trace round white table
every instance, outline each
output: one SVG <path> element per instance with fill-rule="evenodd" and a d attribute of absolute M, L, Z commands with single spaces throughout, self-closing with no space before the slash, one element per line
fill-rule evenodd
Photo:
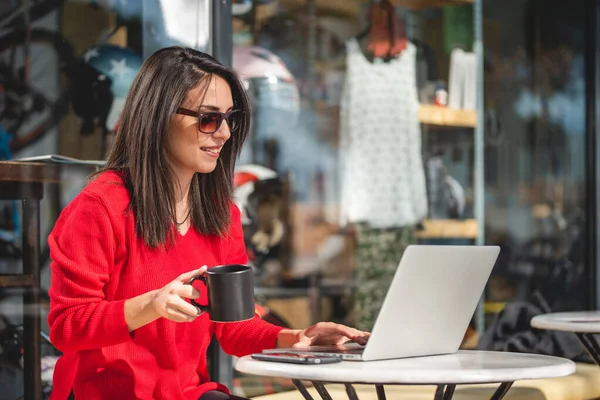
<path fill-rule="evenodd" d="M 583 311 L 579 312 L 569 312 L 542 314 L 534 317 L 531 321 L 531 326 L 538 329 L 553 330 L 567 332 L 573 332 L 579 339 L 589 354 L 596 363 L 600 366 L 600 345 L 594 335 L 600 333 L 600 311 Z"/>
<path fill-rule="evenodd" d="M 346 390 L 350 400 L 358 400 L 352 384 L 374 384 L 380 400 L 385 400 L 384 385 L 437 385 L 435 399 L 449 400 L 453 396 L 456 386 L 462 384 L 501 383 L 491 399 L 495 400 L 502 399 L 516 380 L 551 378 L 571 375 L 575 370 L 575 365 L 572 361 L 562 358 L 531 354 L 479 351 L 459 351 L 455 354 L 376 361 L 343 361 L 339 363 L 319 365 L 305 365 L 253 360 L 249 355 L 239 359 L 235 367 L 239 372 L 264 376 L 291 378 L 294 384 L 307 400 L 313 400 L 301 380 L 311 381 L 323 400 L 332 400 L 323 383 L 341 383 L 346 385 Z"/>

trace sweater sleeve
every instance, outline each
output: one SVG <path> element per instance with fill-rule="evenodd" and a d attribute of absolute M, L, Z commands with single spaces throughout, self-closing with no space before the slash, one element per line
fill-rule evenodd
<path fill-rule="evenodd" d="M 265 349 L 270 348 L 275 348 L 279 333 L 283 328 L 269 323 L 263 320 L 259 316 L 255 316 L 252 320 L 232 323 L 215 323 L 215 334 L 225 353 L 239 357 L 253 353 L 260 352 Z M 232 205 L 231 209 L 232 221 L 232 225 L 230 236 L 227 241 L 228 250 L 226 263 L 239 263 L 244 264 L 248 262 L 241 221 L 241 214 L 237 206 Z"/>
<path fill-rule="evenodd" d="M 271 349 L 276 347 L 279 333 L 284 328 L 269 323 L 256 316 L 252 319 L 247 321 L 231 323 L 215 323 L 215 331 L 217 339 L 225 353 L 238 357 L 261 352 L 265 349 Z"/>
<path fill-rule="evenodd" d="M 114 301 L 106 301 L 104 288 L 110 278 L 110 274 L 114 263 L 116 242 L 109 212 L 100 198 L 96 195 L 83 190 L 61 213 L 49 238 L 52 278 L 49 292 L 50 298 L 50 311 L 48 317 L 51 341 L 61 351 L 78 351 L 110 346 L 131 340 L 124 314 L 124 300 Z"/>

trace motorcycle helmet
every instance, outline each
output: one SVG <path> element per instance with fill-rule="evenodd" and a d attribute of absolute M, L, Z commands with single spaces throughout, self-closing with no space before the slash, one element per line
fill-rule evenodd
<path fill-rule="evenodd" d="M 91 134 L 96 126 L 100 126 L 104 132 L 114 132 L 117 127 L 127 94 L 132 84 L 133 80 L 143 61 L 141 57 L 130 49 L 114 45 L 102 45 L 89 49 L 78 62 L 67 71 L 68 75 L 72 78 L 74 90 L 73 97 L 73 105 L 74 111 L 82 120 L 81 133 L 86 134 Z"/>
<path fill-rule="evenodd" d="M 252 10 L 253 4 L 253 0 L 233 0 L 232 3 L 232 15 L 235 16 L 245 15 L 247 13 Z"/>
<path fill-rule="evenodd" d="M 237 166 L 234 175 L 234 194 L 235 202 L 242 214 L 242 225 L 249 225 L 252 221 L 253 213 L 249 204 L 249 199 L 254 192 L 255 188 L 255 184 L 259 181 L 264 181 L 273 179 L 277 179 L 278 175 L 274 170 L 258 165 L 252 164 Z"/>
<path fill-rule="evenodd" d="M 271 139 L 278 140 L 283 135 L 289 135 L 297 124 L 300 111 L 300 99 L 298 87 L 295 79 L 281 59 L 273 53 L 263 48 L 254 46 L 235 46 L 233 52 L 233 67 L 243 81 L 251 100 L 253 112 L 252 142 L 251 146 L 245 146 L 244 150 L 252 153 L 248 162 L 266 165 L 267 156 L 264 152 L 264 143 Z M 242 159 L 246 159 L 246 154 L 242 154 Z"/>
<path fill-rule="evenodd" d="M 295 79 L 281 59 L 271 52 L 263 48 L 252 46 L 246 47 L 234 47 L 233 54 L 233 69 L 239 74 L 247 89 L 254 92 L 252 97 L 256 99 L 255 108 L 262 109 L 277 110 L 285 114 L 288 126 L 290 125 L 289 117 L 297 118 L 300 107 L 299 93 Z"/>

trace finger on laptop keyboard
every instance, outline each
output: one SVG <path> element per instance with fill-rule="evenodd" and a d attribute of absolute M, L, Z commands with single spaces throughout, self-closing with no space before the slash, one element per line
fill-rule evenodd
<path fill-rule="evenodd" d="M 292 346 L 295 348 L 307 348 L 311 346 L 314 342 L 316 340 L 317 336 L 312 337 L 308 336 L 302 336 L 299 341 Z"/>

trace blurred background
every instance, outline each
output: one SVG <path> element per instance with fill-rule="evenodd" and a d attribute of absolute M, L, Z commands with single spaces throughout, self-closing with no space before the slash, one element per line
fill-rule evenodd
<path fill-rule="evenodd" d="M 83 188 L 89 174 L 101 165 L 110 149 L 128 89 L 144 58 L 157 49 L 175 44 L 206 51 L 236 70 L 243 80 L 253 107 L 252 131 L 239 161 L 235 181 L 236 202 L 242 211 L 248 255 L 255 270 L 257 309 L 267 321 L 298 329 L 320 320 L 331 320 L 370 329 L 404 248 L 410 244 L 496 244 L 502 251 L 481 303 L 466 334 L 463 347 L 527 351 L 587 359 L 581 347 L 546 346 L 543 338 L 520 319 L 543 312 L 591 309 L 597 307 L 597 212 L 595 75 L 598 49 L 593 28 L 597 11 L 596 1 L 520 0 L 54 0 L 4 0 L 0 2 L 0 160 L 12 161 L 41 156 L 43 161 L 59 170 L 59 181 L 45 184 L 41 209 L 40 240 L 41 304 L 30 310 L 21 303 L 28 289 L 0 286 L 0 400 L 23 397 L 23 314 L 41 315 L 42 397 L 51 392 L 51 372 L 59 353 L 45 340 L 50 261 L 46 239 L 61 209 Z M 0 200 L 0 274 L 22 273 L 22 208 L 17 200 Z M 249 378 L 233 372 L 231 361 L 215 345 L 211 352 L 211 374 L 241 395 L 254 396 L 293 388 L 288 380 Z"/>

